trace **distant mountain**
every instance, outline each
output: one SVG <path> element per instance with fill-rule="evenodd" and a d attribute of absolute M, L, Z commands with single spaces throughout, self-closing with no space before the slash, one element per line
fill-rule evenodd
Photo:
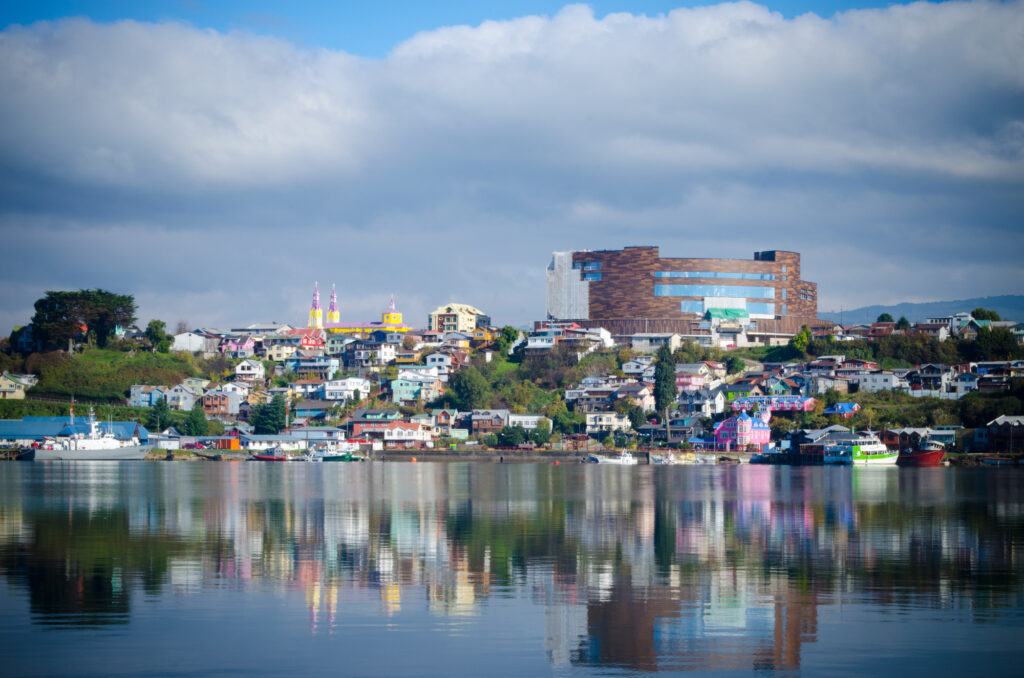
<path fill-rule="evenodd" d="M 1003 320 L 1013 320 L 1024 321 L 1024 295 L 1002 295 L 989 297 L 961 300 L 918 303 L 903 303 L 887 306 L 877 305 L 839 311 L 818 312 L 819 318 L 836 322 L 841 322 L 846 325 L 874 322 L 881 313 L 888 313 L 895 319 L 905 316 L 910 322 L 922 322 L 928 317 L 950 315 L 960 312 L 969 312 L 980 306 L 997 312 Z"/>

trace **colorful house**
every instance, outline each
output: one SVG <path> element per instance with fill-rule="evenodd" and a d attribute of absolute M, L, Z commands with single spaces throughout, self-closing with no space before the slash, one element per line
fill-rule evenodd
<path fill-rule="evenodd" d="M 719 449 L 744 450 L 751 444 L 755 446 L 760 450 L 770 441 L 770 428 L 768 424 L 770 417 L 770 411 L 763 411 L 753 418 L 746 411 L 742 411 L 738 416 L 731 417 L 716 425 L 714 436 L 716 445 Z"/>

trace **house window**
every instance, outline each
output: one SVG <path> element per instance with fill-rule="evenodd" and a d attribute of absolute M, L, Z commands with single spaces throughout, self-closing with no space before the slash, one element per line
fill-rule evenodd
<path fill-rule="evenodd" d="M 600 271 L 602 268 L 602 263 L 598 261 L 593 262 L 585 262 L 583 265 L 583 271 Z"/>
<path fill-rule="evenodd" d="M 786 301 L 787 297 L 787 290 L 788 289 L 784 288 L 781 291 L 781 299 Z"/>
<path fill-rule="evenodd" d="M 586 273 L 582 276 L 584 281 L 601 281 L 602 277 L 602 273 Z"/>

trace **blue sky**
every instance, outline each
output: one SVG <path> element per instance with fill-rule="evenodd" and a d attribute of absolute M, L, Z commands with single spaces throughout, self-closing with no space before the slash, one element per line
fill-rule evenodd
<path fill-rule="evenodd" d="M 324 47 L 366 57 L 383 58 L 399 43 L 419 32 L 454 25 L 477 25 L 488 20 L 506 20 L 528 15 L 554 15 L 568 3 L 539 0 L 508 0 L 499 2 L 484 0 L 442 0 L 425 2 L 421 0 L 380 0 L 373 2 L 286 2 L 262 0 L 204 0 L 90 1 L 5 0 L 0 6 L 0 25 L 28 24 L 38 21 L 82 15 L 100 23 L 128 19 L 150 22 L 173 20 L 223 32 L 237 30 L 282 38 L 306 47 Z M 760 3 L 788 18 L 810 12 L 826 17 L 850 8 L 885 7 L 895 3 L 866 0 L 862 2 L 819 2 L 804 0 L 785 0 Z M 615 11 L 656 16 L 680 7 L 697 7 L 714 3 L 677 0 L 644 0 L 635 2 L 617 1 L 586 2 L 599 18 Z"/>
<path fill-rule="evenodd" d="M 594 3 L 588 6 L 538 2 L 310 4 L 180 1 L 87 3 L 6 1 L 0 4 L 0 230 L 8 254 L 0 271 L 0 335 L 31 320 L 33 302 L 47 290 L 97 288 L 136 295 L 141 323 L 157 317 L 172 326 L 231 326 L 275 320 L 304 324 L 314 281 L 325 291 L 336 282 L 343 322 L 378 319 L 391 294 L 412 325 L 425 324 L 428 311 L 450 301 L 472 304 L 501 324 L 525 325 L 545 314 L 545 270 L 554 251 L 658 245 L 663 256 L 751 258 L 755 250 L 793 250 L 803 254 L 802 277 L 818 284 L 822 311 L 876 304 L 961 299 L 1024 292 L 1024 1 L 858 6 L 735 3 L 677 8 L 668 2 Z"/>

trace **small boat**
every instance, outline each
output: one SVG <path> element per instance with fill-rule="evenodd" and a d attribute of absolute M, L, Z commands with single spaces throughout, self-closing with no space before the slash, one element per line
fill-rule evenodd
<path fill-rule="evenodd" d="M 593 454 L 589 455 L 588 460 L 591 463 L 605 464 L 622 465 L 637 465 L 637 459 L 630 452 L 623 450 L 617 456 L 611 457 Z"/>
<path fill-rule="evenodd" d="M 695 456 L 695 463 L 705 465 L 716 465 L 718 462 L 718 456 L 712 452 L 711 454 L 705 453 L 697 453 Z"/>
<path fill-rule="evenodd" d="M 277 447 L 273 448 L 270 448 L 263 453 L 252 453 L 250 459 L 254 461 L 271 462 L 286 462 L 295 460 L 297 458 L 287 454 L 281 447 Z"/>
<path fill-rule="evenodd" d="M 314 462 L 353 462 L 366 461 L 366 457 L 358 454 L 359 446 L 359 442 L 346 440 L 332 444 L 319 446 L 314 448 L 307 457 L 308 460 Z"/>
<path fill-rule="evenodd" d="M 936 441 L 922 440 L 916 449 L 911 449 L 901 450 L 898 456 L 897 464 L 901 466 L 928 467 L 941 466 L 945 453 L 945 445 Z"/>

